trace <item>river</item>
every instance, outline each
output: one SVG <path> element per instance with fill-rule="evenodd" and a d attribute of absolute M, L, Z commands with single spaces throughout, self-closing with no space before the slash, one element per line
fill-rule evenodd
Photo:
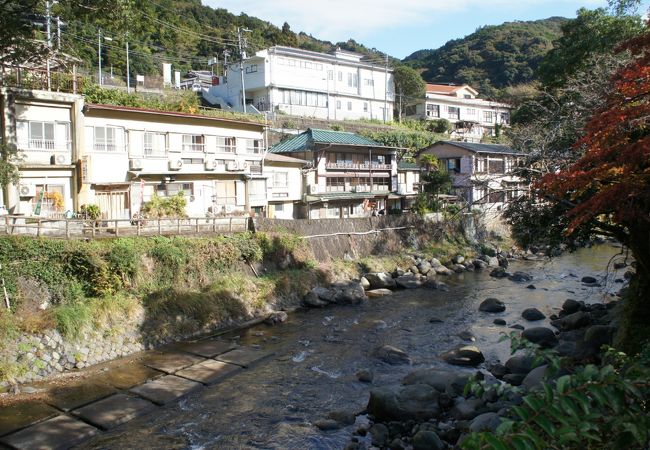
<path fill-rule="evenodd" d="M 528 323 L 519 316 L 526 307 L 537 307 L 547 316 L 558 311 L 564 299 L 571 298 L 591 303 L 605 301 L 621 287 L 619 274 L 606 270 L 611 258 L 621 250 L 609 244 L 566 254 L 550 261 L 512 261 L 508 271 L 524 271 L 532 275 L 535 289 L 527 289 L 528 284 L 489 277 L 489 271 L 469 272 L 447 278 L 448 291 L 422 289 L 398 291 L 391 296 L 371 300 L 360 306 L 342 306 L 292 313 L 288 322 L 273 327 L 261 325 L 221 337 L 275 352 L 273 357 L 216 385 L 204 389 L 178 403 L 158 410 L 155 415 L 137 419 L 86 444 L 80 448 L 95 449 L 103 448 L 224 449 L 342 449 L 359 423 L 334 431 L 322 432 L 311 424 L 333 410 L 363 411 L 371 387 L 395 382 L 415 368 L 447 365 L 438 358 L 441 353 L 464 342 L 456 335 L 466 329 L 472 332 L 488 363 L 508 359 L 509 343 L 499 341 L 501 334 L 514 330 L 492 324 L 496 317 L 505 319 L 509 325 L 540 326 L 541 322 Z M 407 351 L 413 361 L 412 366 L 389 366 L 370 357 L 371 350 L 382 344 L 389 344 Z M 507 310 L 499 315 L 478 312 L 478 304 L 487 297 L 496 297 L 506 304 Z M 359 382 L 355 374 L 360 368 L 374 371 L 374 380 L 371 384 Z M 603 278 L 602 287 L 586 287 L 579 279 L 587 275 Z M 429 321 L 434 317 L 443 320 L 437 324 Z"/>

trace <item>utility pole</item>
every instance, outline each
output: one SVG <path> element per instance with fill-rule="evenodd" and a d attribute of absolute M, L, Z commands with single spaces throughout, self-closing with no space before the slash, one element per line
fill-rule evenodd
<path fill-rule="evenodd" d="M 51 32 L 51 11 L 50 9 L 51 5 L 50 0 L 46 0 L 46 20 L 47 38 L 47 42 L 48 52 L 46 60 L 46 67 L 47 85 L 48 91 L 51 90 L 50 69 L 50 53 L 52 45 Z"/>
<path fill-rule="evenodd" d="M 243 112 L 246 113 L 246 99 L 245 92 L 244 71 L 244 54 L 245 56 L 244 46 L 242 43 L 242 31 L 248 32 L 252 31 L 247 29 L 240 27 L 238 29 L 238 43 L 240 55 L 240 70 L 241 80 L 242 98 Z"/>
<path fill-rule="evenodd" d="M 386 123 L 387 119 L 387 102 L 388 80 L 388 54 L 386 54 L 385 57 L 385 82 L 384 103 L 384 115 L 383 113 L 384 119 L 384 123 Z"/>
<path fill-rule="evenodd" d="M 125 43 L 126 49 L 126 69 L 127 89 L 127 93 L 131 93 L 130 86 L 130 67 L 129 52 L 128 31 L 126 34 L 126 45 Z"/>
<path fill-rule="evenodd" d="M 59 16 L 56 17 L 57 25 L 57 50 L 59 50 L 60 52 L 61 46 L 61 27 L 62 23 Z"/>
<path fill-rule="evenodd" d="M 99 29 L 98 32 L 98 85 L 101 86 L 102 84 L 102 80 L 101 67 L 102 63 L 101 58 L 101 29 Z"/>

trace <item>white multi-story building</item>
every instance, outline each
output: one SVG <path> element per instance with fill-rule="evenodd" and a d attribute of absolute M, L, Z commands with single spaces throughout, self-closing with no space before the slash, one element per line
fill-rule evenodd
<path fill-rule="evenodd" d="M 451 137 L 477 143 L 485 136 L 494 136 L 498 127 L 509 126 L 511 109 L 509 105 L 477 98 L 478 92 L 468 85 L 459 86 L 455 85 L 427 84 L 425 99 L 416 104 L 411 110 L 409 117 L 431 120 L 447 119 L 452 125 Z"/>
<path fill-rule="evenodd" d="M 1 186 L 0 205 L 11 214 L 31 215 L 35 211 L 45 216 L 53 217 L 62 216 L 63 212 L 72 209 L 76 199 L 76 160 L 79 150 L 79 143 L 73 132 L 84 100 L 77 95 L 63 93 L 6 88 L 1 88 L 0 93 L 1 116 L 0 125 L 1 141 L 17 151 L 20 180 L 16 185 Z"/>
<path fill-rule="evenodd" d="M 363 60 L 363 55 L 338 49 L 331 54 L 322 53 L 280 46 L 275 46 L 259 52 L 244 61 L 243 75 L 247 107 L 248 112 L 267 111 L 332 120 L 365 119 L 392 120 L 394 101 L 394 84 L 392 70 L 382 65 L 376 65 Z M 210 102 L 239 111 L 243 110 L 242 99 L 242 76 L 239 63 L 228 65 L 226 76 L 219 79 L 219 84 L 210 88 L 203 96 Z"/>
<path fill-rule="evenodd" d="M 19 183 L 0 187 L 0 210 L 16 215 L 58 218 L 69 216 L 83 205 L 95 204 L 99 206 L 103 219 L 131 219 L 152 196 L 169 197 L 182 191 L 187 201 L 186 214 L 193 217 L 203 217 L 206 213 L 231 215 L 255 213 L 293 219 L 294 203 L 302 200 L 304 161 L 281 155 L 266 155 L 263 124 L 177 112 L 85 103 L 82 95 L 2 88 L 0 96 L 1 141 L 18 150 Z"/>

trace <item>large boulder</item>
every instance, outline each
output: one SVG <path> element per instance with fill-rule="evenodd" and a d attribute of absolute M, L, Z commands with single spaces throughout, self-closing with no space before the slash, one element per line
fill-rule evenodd
<path fill-rule="evenodd" d="M 370 355 L 386 363 L 393 365 L 411 364 L 411 360 L 408 354 L 402 350 L 393 346 L 388 345 L 384 345 L 374 349 Z"/>
<path fill-rule="evenodd" d="M 361 286 L 365 289 L 363 290 L 369 290 L 370 288 L 370 284 L 368 280 L 365 277 L 361 277 L 360 282 Z"/>
<path fill-rule="evenodd" d="M 562 311 L 567 315 L 575 313 L 581 310 L 582 306 L 582 304 L 578 301 L 571 299 L 566 299 L 562 306 Z"/>
<path fill-rule="evenodd" d="M 428 274 L 432 267 L 430 263 L 425 260 L 421 262 L 416 266 L 421 274 L 426 275 Z"/>
<path fill-rule="evenodd" d="M 475 259 L 473 262 L 474 267 L 477 269 L 483 269 L 489 266 L 487 262 L 480 259 Z"/>
<path fill-rule="evenodd" d="M 448 447 L 442 442 L 442 441 L 436 432 L 429 430 L 423 430 L 417 432 L 413 437 L 412 442 L 413 446 L 413 450 L 442 450 Z"/>
<path fill-rule="evenodd" d="M 575 330 L 589 325 L 593 322 L 590 314 L 583 311 L 579 311 L 572 314 L 569 314 L 551 322 L 551 326 L 552 325 L 562 331 L 566 331 Z"/>
<path fill-rule="evenodd" d="M 458 420 L 470 420 L 484 412 L 484 402 L 480 399 L 473 398 L 467 399 L 462 397 L 457 397 L 454 405 L 450 412 L 452 417 Z"/>
<path fill-rule="evenodd" d="M 540 386 L 545 379 L 548 367 L 547 365 L 542 365 L 530 371 L 523 380 L 521 386 L 530 391 Z"/>
<path fill-rule="evenodd" d="M 479 311 L 487 312 L 492 313 L 496 313 L 505 311 L 506 307 L 504 303 L 499 300 L 495 298 L 486 298 L 479 306 Z"/>
<path fill-rule="evenodd" d="M 448 276 L 454 274 L 454 271 L 444 266 L 440 265 L 433 268 L 434 271 L 438 274 Z"/>
<path fill-rule="evenodd" d="M 416 384 L 405 386 L 384 386 L 370 391 L 370 396 L 367 408 L 368 413 L 374 416 L 376 421 L 407 420 L 428 420 L 439 416 L 440 412 L 438 401 L 440 394 L 436 389 L 428 385 L 422 384 Z"/>
<path fill-rule="evenodd" d="M 312 307 L 323 307 L 329 304 L 328 302 L 320 299 L 318 295 L 314 292 L 310 290 L 303 298 L 303 303 L 305 306 Z"/>
<path fill-rule="evenodd" d="M 329 303 L 336 303 L 336 294 L 337 296 L 336 290 L 323 287 L 316 287 L 311 290 L 321 299 Z"/>
<path fill-rule="evenodd" d="M 519 282 L 530 282 L 533 278 L 531 275 L 524 272 L 517 271 L 508 277 L 510 281 Z"/>
<path fill-rule="evenodd" d="M 346 285 L 340 287 L 336 289 L 335 302 L 339 304 L 352 304 L 354 305 L 359 304 L 368 299 L 365 293 L 365 291 L 361 284 L 357 282 L 353 282 Z"/>
<path fill-rule="evenodd" d="M 558 340 L 554 333 L 551 329 L 543 327 L 534 327 L 526 329 L 522 332 L 522 337 L 530 341 L 539 345 L 543 348 L 550 348 L 555 346 L 558 344 Z"/>
<path fill-rule="evenodd" d="M 449 383 L 455 380 L 457 374 L 450 371 L 433 368 L 428 368 L 424 369 L 418 369 L 405 376 L 402 380 L 402 384 L 406 385 L 421 384 L 425 384 L 433 387 L 440 392 L 445 392 Z"/>
<path fill-rule="evenodd" d="M 451 350 L 441 355 L 442 359 L 449 363 L 449 364 L 465 366 L 476 366 L 485 361 L 484 356 L 478 347 L 471 345 L 465 345 Z"/>
<path fill-rule="evenodd" d="M 490 276 L 494 277 L 495 278 L 505 278 L 509 276 L 510 274 L 502 267 L 497 267 L 490 272 Z"/>
<path fill-rule="evenodd" d="M 422 287 L 423 283 L 417 278 L 413 275 L 404 275 L 395 279 L 396 285 L 401 288 L 406 289 L 413 289 L 417 288 Z"/>
<path fill-rule="evenodd" d="M 505 367 L 509 373 L 526 374 L 532 370 L 534 358 L 530 356 L 524 355 L 516 355 L 507 360 L 505 364 Z"/>
<path fill-rule="evenodd" d="M 526 308 L 522 313 L 522 318 L 529 321 L 536 321 L 545 319 L 546 317 L 543 313 L 536 308 Z"/>
<path fill-rule="evenodd" d="M 366 295 L 370 298 L 377 298 L 385 296 L 392 295 L 393 293 L 394 292 L 389 289 L 375 289 L 371 290 L 366 290 Z"/>
<path fill-rule="evenodd" d="M 395 281 L 390 274 L 381 272 L 376 273 L 366 273 L 364 276 L 370 284 L 370 289 L 391 288 L 395 288 L 396 284 Z"/>
<path fill-rule="evenodd" d="M 584 276 L 583 278 L 582 276 L 581 282 L 587 284 L 595 284 L 599 281 L 594 277 L 590 276 Z"/>
<path fill-rule="evenodd" d="M 487 431 L 494 432 L 501 423 L 501 417 L 497 414 L 493 412 L 488 412 L 479 415 L 475 417 L 470 425 L 469 430 L 472 432 L 476 432 Z"/>

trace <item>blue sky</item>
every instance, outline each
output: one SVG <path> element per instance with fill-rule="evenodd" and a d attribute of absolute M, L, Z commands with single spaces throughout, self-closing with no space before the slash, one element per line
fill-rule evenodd
<path fill-rule="evenodd" d="M 243 12 L 281 26 L 286 20 L 295 32 L 304 31 L 316 37 L 336 42 L 352 39 L 401 59 L 417 50 L 428 48 L 437 48 L 449 40 L 462 37 L 473 32 L 480 26 L 500 24 L 507 21 L 544 19 L 553 16 L 575 17 L 575 13 L 581 7 L 594 8 L 608 5 L 606 0 L 518 0 L 313 0 L 202 0 L 205 5 L 224 8 L 236 14 Z M 647 10 L 650 0 L 645 0 L 643 9 Z"/>

